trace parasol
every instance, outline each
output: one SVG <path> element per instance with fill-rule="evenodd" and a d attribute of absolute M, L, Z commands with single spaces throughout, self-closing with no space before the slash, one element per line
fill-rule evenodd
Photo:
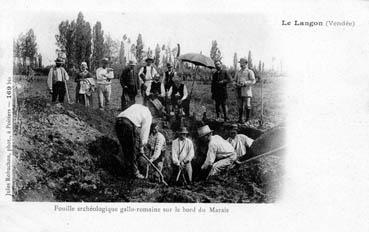
<path fill-rule="evenodd" d="M 178 57 L 178 60 L 183 61 L 189 62 L 193 64 L 198 66 L 202 66 L 210 68 L 215 68 L 213 60 L 211 58 L 201 54 L 195 53 L 188 53 Z"/>

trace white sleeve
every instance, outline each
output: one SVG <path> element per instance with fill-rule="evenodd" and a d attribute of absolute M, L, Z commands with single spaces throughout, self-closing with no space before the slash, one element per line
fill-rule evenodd
<path fill-rule="evenodd" d="M 254 85 L 256 82 L 255 76 L 253 71 L 251 70 L 249 70 L 250 78 L 251 80 L 246 81 L 246 85 Z"/>
<path fill-rule="evenodd" d="M 188 161 L 190 162 L 194 157 L 194 149 L 193 142 L 190 140 L 188 140 L 189 151 L 188 152 L 187 156 L 184 161 L 186 162 Z"/>
<path fill-rule="evenodd" d="M 163 83 L 162 81 L 160 88 L 161 86 L 161 92 L 160 96 L 164 97 L 165 95 L 164 81 Z"/>
<path fill-rule="evenodd" d="M 114 79 L 114 73 L 115 72 L 111 71 L 107 73 L 108 77 L 108 79 Z"/>
<path fill-rule="evenodd" d="M 172 87 L 169 88 L 171 89 L 169 89 L 167 95 L 168 93 L 169 98 L 172 94 Z"/>
<path fill-rule="evenodd" d="M 183 96 L 181 100 L 185 100 L 188 96 L 188 93 L 186 85 L 184 85 L 183 94 Z"/>
<path fill-rule="evenodd" d="M 143 145 L 147 144 L 150 130 L 150 128 L 152 121 L 152 117 L 150 112 L 146 107 L 146 116 L 145 116 L 141 125 L 140 135 L 142 142 Z"/>
<path fill-rule="evenodd" d="M 53 69 L 52 67 L 49 72 L 47 81 L 48 87 L 51 91 L 52 89 L 52 83 L 53 85 L 52 81 Z"/>
<path fill-rule="evenodd" d="M 179 165 L 178 155 L 178 151 L 179 152 L 177 148 L 178 148 L 177 142 L 179 141 L 175 140 L 174 140 L 172 144 L 172 158 L 173 164 L 178 165 Z"/>
<path fill-rule="evenodd" d="M 209 143 L 209 146 L 206 159 L 201 168 L 203 169 L 209 167 L 207 166 L 211 166 L 214 162 L 216 158 L 216 147 L 211 143 Z"/>

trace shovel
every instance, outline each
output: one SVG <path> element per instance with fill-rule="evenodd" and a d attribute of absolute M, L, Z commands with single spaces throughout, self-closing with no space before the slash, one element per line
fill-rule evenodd
<path fill-rule="evenodd" d="M 141 154 L 158 173 L 160 175 L 162 183 L 167 186 L 169 185 L 167 183 L 164 179 L 164 177 L 160 170 L 155 166 L 145 154 L 141 153 Z"/>

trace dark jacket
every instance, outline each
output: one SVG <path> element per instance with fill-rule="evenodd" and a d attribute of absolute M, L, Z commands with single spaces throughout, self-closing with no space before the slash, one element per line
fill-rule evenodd
<path fill-rule="evenodd" d="M 215 101 L 220 100 L 227 99 L 228 95 L 227 94 L 227 84 L 231 82 L 232 80 L 231 76 L 230 75 L 226 70 L 222 69 L 223 70 L 217 71 L 213 74 L 211 87 L 212 97 Z"/>
<path fill-rule="evenodd" d="M 89 71 L 83 72 L 81 71 L 77 73 L 75 77 L 75 81 L 77 84 L 76 89 L 78 90 L 76 90 L 78 94 L 80 87 L 80 81 L 81 81 L 87 78 L 91 78 L 93 77 L 91 73 Z"/>
<path fill-rule="evenodd" d="M 139 86 L 139 81 L 137 72 L 135 70 L 128 67 L 124 69 L 120 77 L 120 83 L 123 89 L 123 91 L 127 91 L 127 93 L 133 94 L 137 94 Z M 128 88 L 125 88 L 126 87 Z"/>

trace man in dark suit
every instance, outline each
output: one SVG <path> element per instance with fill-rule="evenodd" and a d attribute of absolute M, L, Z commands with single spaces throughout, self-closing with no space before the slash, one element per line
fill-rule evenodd
<path fill-rule="evenodd" d="M 122 93 L 121 102 L 121 106 L 123 110 L 127 105 L 131 105 L 135 103 L 135 98 L 138 92 L 139 86 L 139 81 L 137 73 L 134 68 L 135 68 L 135 64 L 133 61 L 129 61 L 128 66 L 128 67 L 124 69 L 121 75 L 120 79 L 120 83 L 123 89 Z M 127 97 L 129 100 L 129 102 L 127 102 Z"/>
<path fill-rule="evenodd" d="M 224 116 L 224 121 L 228 121 L 227 114 L 227 110 L 226 101 L 228 97 L 227 90 L 227 84 L 231 82 L 232 80 L 230 75 L 226 70 L 222 68 L 222 64 L 220 60 L 216 60 L 215 63 L 216 70 L 214 74 L 213 75 L 211 89 L 212 94 L 212 98 L 215 102 L 215 104 L 217 119 L 219 119 L 220 115 L 220 107 L 222 107 L 222 109 Z"/>

